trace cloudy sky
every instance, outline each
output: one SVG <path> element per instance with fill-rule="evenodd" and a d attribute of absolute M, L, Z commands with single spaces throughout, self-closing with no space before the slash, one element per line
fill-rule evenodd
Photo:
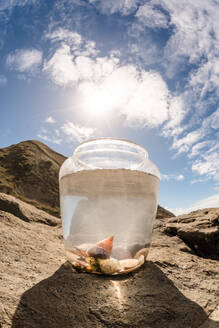
<path fill-rule="evenodd" d="M 162 176 L 159 199 L 160 204 L 176 213 L 184 212 L 203 207 L 219 207 L 219 35 L 219 0 L 48 0 L 0 0 L 0 148 L 29 139 L 38 139 L 64 155 L 69 156 L 81 141 L 94 137 L 122 137 L 141 144 L 147 149 L 153 162 L 157 164 Z"/>

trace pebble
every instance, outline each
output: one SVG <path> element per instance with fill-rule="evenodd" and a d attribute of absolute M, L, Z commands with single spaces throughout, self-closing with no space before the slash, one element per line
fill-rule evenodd
<path fill-rule="evenodd" d="M 121 270 L 121 266 L 119 261 L 113 258 L 109 258 L 111 259 L 97 259 L 99 266 L 101 272 L 107 274 L 113 274 L 119 272 Z"/>
<path fill-rule="evenodd" d="M 95 258 L 106 259 L 110 257 L 110 252 L 107 252 L 104 248 L 96 246 L 94 246 L 90 248 L 87 252 L 87 254 L 91 257 Z"/>
<path fill-rule="evenodd" d="M 114 258 L 118 260 L 122 260 L 131 258 L 132 257 L 130 252 L 127 250 L 121 247 L 115 247 L 117 248 L 113 248 L 111 255 Z"/>
<path fill-rule="evenodd" d="M 119 261 L 122 268 L 123 269 L 127 269 L 137 266 L 139 264 L 139 260 L 135 259 L 124 259 L 126 260 L 121 260 Z"/>

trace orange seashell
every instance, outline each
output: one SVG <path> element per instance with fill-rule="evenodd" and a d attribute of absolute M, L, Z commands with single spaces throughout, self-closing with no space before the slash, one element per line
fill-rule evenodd
<path fill-rule="evenodd" d="M 114 236 L 112 236 L 108 238 L 97 243 L 96 245 L 99 247 L 103 248 L 106 252 L 111 253 L 113 246 L 113 242 Z"/>

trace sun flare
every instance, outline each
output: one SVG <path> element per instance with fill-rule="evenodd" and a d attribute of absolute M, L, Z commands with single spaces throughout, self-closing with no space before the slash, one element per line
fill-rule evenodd
<path fill-rule="evenodd" d="M 80 88 L 81 95 L 80 99 L 82 100 L 81 104 L 83 112 L 84 112 L 88 115 L 91 115 L 96 117 L 101 116 L 108 116 L 113 108 L 115 107 L 115 92 L 111 92 L 114 90 L 109 90 L 109 88 L 104 87 L 101 85 L 96 85 L 92 83 L 83 83 Z"/>

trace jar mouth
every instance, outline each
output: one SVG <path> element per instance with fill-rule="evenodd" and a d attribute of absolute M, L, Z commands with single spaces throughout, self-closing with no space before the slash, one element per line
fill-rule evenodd
<path fill-rule="evenodd" d="M 126 139 L 105 137 L 103 138 L 97 138 L 88 140 L 83 142 L 77 146 L 74 152 L 75 164 L 82 169 L 96 169 L 100 168 L 105 169 L 113 169 L 117 168 L 138 169 L 143 165 L 148 156 L 146 149 L 140 145 Z"/>
<path fill-rule="evenodd" d="M 85 146 L 83 145 L 89 145 L 90 143 L 103 142 L 105 143 L 106 140 L 106 143 L 113 142 L 118 143 L 122 143 L 126 144 L 130 146 L 136 147 L 140 152 L 145 153 L 145 157 L 148 158 L 148 153 L 144 147 L 139 144 L 124 138 L 106 137 L 102 137 L 98 138 L 93 138 L 82 142 L 75 148 L 74 153 L 75 154 L 80 151 L 81 147 Z"/>

